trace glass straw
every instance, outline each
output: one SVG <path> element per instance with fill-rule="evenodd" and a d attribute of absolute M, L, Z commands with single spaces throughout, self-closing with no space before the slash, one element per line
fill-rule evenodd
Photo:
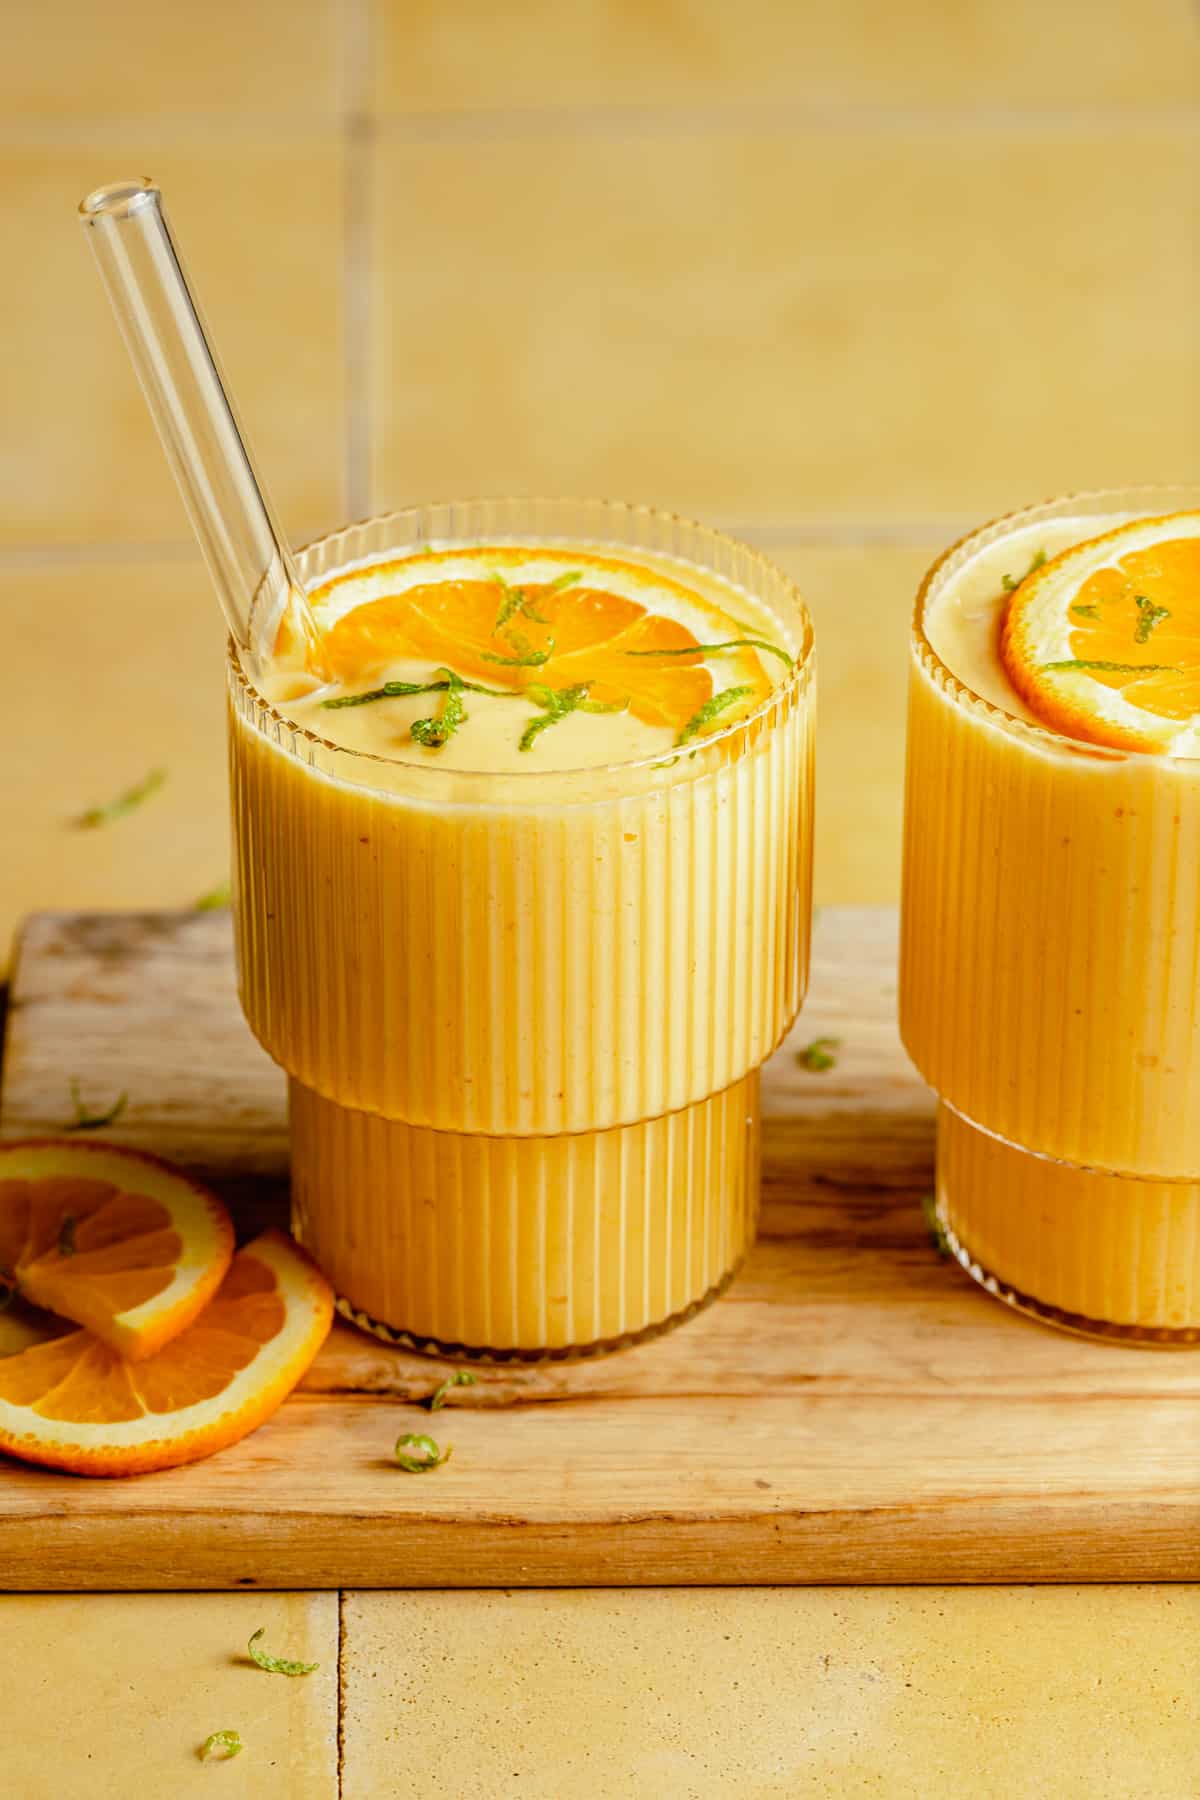
<path fill-rule="evenodd" d="M 281 624 L 288 619 L 293 649 L 320 671 L 321 639 L 291 553 L 255 466 L 190 288 L 155 184 L 140 179 L 109 184 L 90 193 L 80 204 L 79 213 L 130 356 L 214 582 L 229 628 L 256 671 L 265 653 L 275 647 Z"/>

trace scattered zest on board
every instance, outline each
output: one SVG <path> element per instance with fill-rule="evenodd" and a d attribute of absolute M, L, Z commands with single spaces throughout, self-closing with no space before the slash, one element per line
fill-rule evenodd
<path fill-rule="evenodd" d="M 476 1384 L 476 1376 L 468 1370 L 459 1370 L 441 1382 L 424 1403 L 430 1412 L 440 1410 L 444 1405 L 449 1392 L 456 1387 L 472 1386 Z"/>
<path fill-rule="evenodd" d="M 100 1112 L 91 1112 L 82 1099 L 78 1080 L 72 1079 L 70 1087 L 75 1113 L 74 1119 L 66 1123 L 64 1130 L 76 1132 L 102 1129 L 115 1123 L 124 1111 L 128 1100 L 127 1092 L 122 1092 L 107 1110 Z"/>
<path fill-rule="evenodd" d="M 539 711 L 517 740 L 520 752 L 533 752 L 545 732 L 577 713 L 629 713 L 644 723 L 671 728 L 678 749 L 759 704 L 772 690 L 758 657 L 775 658 L 791 671 L 790 652 L 666 579 L 660 589 L 647 579 L 647 604 L 610 590 L 600 577 L 619 565 L 597 560 L 593 566 L 568 569 L 551 581 L 517 583 L 493 568 L 485 579 L 447 579 L 408 586 L 352 608 L 333 621 L 325 638 L 336 679 L 350 683 L 401 659 L 440 661 L 427 680 L 386 680 L 360 692 L 337 693 L 317 703 L 330 710 L 436 693 L 443 697 L 432 715 L 411 721 L 408 736 L 427 750 L 438 752 L 470 720 L 465 695 L 523 699 Z M 737 680 L 716 693 L 705 661 L 734 657 Z M 714 624 L 738 635 L 710 631 Z"/>
<path fill-rule="evenodd" d="M 247 1645 L 247 1652 L 250 1658 L 257 1666 L 265 1671 L 290 1676 L 303 1676 L 315 1671 L 320 1667 L 318 1662 L 307 1662 L 274 1656 L 259 1648 L 260 1641 L 265 1635 L 266 1627 L 261 1627 L 252 1634 Z"/>
<path fill-rule="evenodd" d="M 241 1752 L 244 1746 L 237 1730 L 222 1730 L 211 1733 L 199 1748 L 198 1754 L 200 1761 L 219 1760 L 230 1760 Z"/>
<path fill-rule="evenodd" d="M 423 1434 L 405 1433 L 397 1439 L 394 1452 L 397 1465 L 406 1472 L 417 1474 L 427 1472 L 445 1464 L 451 1457 L 454 1446 L 447 1446 L 443 1453 L 433 1437 Z"/>
<path fill-rule="evenodd" d="M 825 1072 L 836 1066 L 837 1057 L 834 1053 L 840 1046 L 841 1039 L 831 1036 L 823 1036 L 817 1038 L 796 1053 L 796 1063 L 809 1072 L 818 1073 Z"/>

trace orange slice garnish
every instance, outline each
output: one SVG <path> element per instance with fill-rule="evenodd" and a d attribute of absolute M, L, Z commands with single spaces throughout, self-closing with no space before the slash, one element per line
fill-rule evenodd
<path fill-rule="evenodd" d="M 722 727 L 751 711 L 771 692 L 772 682 L 755 647 L 736 641 L 757 635 L 707 598 L 658 571 L 588 553 L 500 547 L 430 554 L 344 573 L 309 596 L 325 632 L 324 653 L 333 675 L 347 686 L 372 681 L 397 662 L 449 669 L 464 679 L 515 693 L 534 685 L 559 689 L 586 685 L 591 704 L 624 708 L 642 722 L 682 731 L 719 689 L 746 688 L 736 707 L 721 711 Z M 372 597 L 346 610 L 343 597 L 358 590 L 369 581 Z M 714 660 L 704 646 L 733 643 Z"/>
<path fill-rule="evenodd" d="M 1001 654 L 1010 681 L 1038 718 L 1064 734 L 1098 744 L 1140 751 L 1200 756 L 1200 511 L 1133 521 L 1069 549 L 1029 574 L 1012 596 L 1002 632 Z"/>
<path fill-rule="evenodd" d="M 234 1251 L 234 1231 L 228 1214 L 217 1197 L 176 1169 L 151 1156 L 105 1144 L 48 1140 L 0 1144 L 0 1283 L 14 1287 L 28 1301 L 83 1326 L 122 1357 L 135 1361 L 152 1355 L 191 1323 L 213 1296 L 228 1268 Z"/>
<path fill-rule="evenodd" d="M 24 1460 L 86 1475 L 121 1476 L 168 1468 L 202 1458 L 241 1439 L 275 1411 L 307 1370 L 331 1327 L 333 1299 L 327 1283 L 304 1253 L 282 1232 L 268 1231 L 236 1254 L 217 1293 L 197 1320 L 155 1355 L 136 1364 L 127 1361 L 89 1332 L 73 1331 L 0 1359 L 0 1449 Z"/>

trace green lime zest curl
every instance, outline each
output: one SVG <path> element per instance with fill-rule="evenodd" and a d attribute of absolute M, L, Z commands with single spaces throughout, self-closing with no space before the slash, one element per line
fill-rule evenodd
<path fill-rule="evenodd" d="M 72 1078 L 70 1087 L 75 1113 L 74 1119 L 65 1125 L 64 1129 L 69 1132 L 84 1131 L 104 1128 L 116 1122 L 126 1108 L 128 1097 L 127 1092 L 122 1092 L 110 1108 L 102 1112 L 90 1112 L 81 1096 L 79 1082 Z"/>
<path fill-rule="evenodd" d="M 1134 640 L 1138 645 L 1147 643 L 1157 626 L 1172 615 L 1168 608 L 1156 605 L 1148 597 L 1137 595 L 1135 599 L 1139 614 L 1134 633 Z"/>
<path fill-rule="evenodd" d="M 656 649 L 630 650 L 622 651 L 623 655 L 634 657 L 678 657 L 715 654 L 738 648 L 747 647 L 766 652 L 778 658 L 790 670 L 793 665 L 793 657 L 779 646 L 767 640 L 750 636 L 746 636 L 712 643 L 699 643 L 689 646 Z"/>
<path fill-rule="evenodd" d="M 232 898 L 230 881 L 226 879 L 198 898 L 194 903 L 194 910 L 201 911 L 224 909 L 229 906 Z"/>
<path fill-rule="evenodd" d="M 397 1439 L 394 1449 L 395 1460 L 405 1472 L 417 1474 L 427 1472 L 445 1464 L 451 1457 L 454 1446 L 447 1446 L 444 1454 L 433 1438 L 424 1434 L 405 1433 Z"/>
<path fill-rule="evenodd" d="M 1043 549 L 1039 549 L 1033 556 L 1024 576 L 1016 577 L 1006 574 L 1002 578 L 1002 585 L 1005 593 L 1014 593 L 1028 577 L 1045 564 L 1047 560 L 1047 552 Z"/>
<path fill-rule="evenodd" d="M 92 829 L 104 827 L 115 822 L 138 808 L 156 792 L 167 780 L 166 768 L 158 767 L 150 771 L 141 781 L 106 803 L 86 810 L 74 822 L 79 829 Z"/>
<path fill-rule="evenodd" d="M 450 670 L 440 670 L 437 677 L 445 679 L 444 698 L 434 716 L 414 720 L 409 729 L 412 739 L 428 748 L 440 749 L 468 718 L 462 695 L 465 683 Z"/>
<path fill-rule="evenodd" d="M 470 1370 L 458 1370 L 441 1382 L 429 1397 L 425 1403 L 429 1412 L 435 1412 L 444 1406 L 448 1393 L 455 1388 L 476 1385 L 476 1376 Z"/>
<path fill-rule="evenodd" d="M 542 716 L 536 718 L 526 727 L 519 740 L 518 749 L 523 752 L 531 750 L 542 732 L 557 724 L 584 705 L 589 691 L 588 683 L 557 690 L 538 684 L 530 684 L 524 691 L 526 696 L 542 709 Z"/>
<path fill-rule="evenodd" d="M 481 652 L 481 659 L 504 667 L 539 667 L 548 662 L 554 651 L 555 643 L 553 638 L 548 639 L 545 649 L 537 650 L 524 634 L 510 629 L 507 633 L 515 654 L 507 657 L 494 652 Z"/>
<path fill-rule="evenodd" d="M 676 740 L 676 747 L 683 747 L 703 731 L 723 712 L 740 701 L 753 695 L 754 689 L 747 684 L 728 688 L 712 695 L 705 703 L 685 724 Z"/>
<path fill-rule="evenodd" d="M 1140 676 L 1159 673 L 1183 673 L 1179 665 L 1130 664 L 1101 660 L 1075 659 L 1063 659 L 1038 665 L 1043 672 L 1089 671 Z"/>
<path fill-rule="evenodd" d="M 244 1746 L 237 1730 L 222 1730 L 211 1733 L 204 1741 L 197 1753 L 201 1761 L 215 1760 L 230 1760 L 242 1751 Z"/>
<path fill-rule="evenodd" d="M 303 1676 L 315 1671 L 320 1665 L 316 1662 L 307 1662 L 273 1656 L 259 1648 L 259 1642 L 265 1635 L 266 1627 L 258 1629 L 250 1638 L 247 1645 L 247 1652 L 253 1662 L 263 1670 L 288 1676 Z"/>

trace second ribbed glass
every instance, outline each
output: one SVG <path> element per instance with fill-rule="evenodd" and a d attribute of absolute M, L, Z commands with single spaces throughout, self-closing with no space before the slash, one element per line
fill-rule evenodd
<path fill-rule="evenodd" d="M 968 688 L 938 656 L 925 627 L 982 553 L 1031 528 L 1070 530 L 1076 543 L 1135 516 L 1182 511 L 1200 498 L 1190 489 L 1133 489 L 1076 496 L 1035 507 L 983 528 L 946 552 L 920 589 L 914 621 L 910 678 L 900 998 L 901 1031 L 913 1061 L 940 1098 L 937 1204 L 952 1245 L 970 1273 L 1010 1304 L 1081 1332 L 1130 1342 L 1190 1344 L 1200 1336 L 1200 763 L 1073 740 L 993 705 Z"/>
<path fill-rule="evenodd" d="M 753 595 L 797 652 L 793 672 L 756 714 L 683 754 L 595 769 L 497 776 L 390 763 L 339 748 L 285 721 L 261 696 L 231 653 L 231 757 L 239 988 L 251 1028 L 292 1079 L 294 1224 L 332 1279 L 346 1313 L 397 1342 L 487 1356 L 566 1355 L 627 1342 L 689 1315 L 726 1282 L 752 1237 L 757 1206 L 757 1069 L 792 1023 L 806 988 L 811 886 L 813 677 L 811 625 L 790 581 L 752 551 L 673 516 L 599 503 L 511 501 L 420 509 L 365 523 L 312 546 L 300 559 L 308 583 L 352 562 L 456 542 L 618 546 L 629 560 L 679 559 Z"/>

